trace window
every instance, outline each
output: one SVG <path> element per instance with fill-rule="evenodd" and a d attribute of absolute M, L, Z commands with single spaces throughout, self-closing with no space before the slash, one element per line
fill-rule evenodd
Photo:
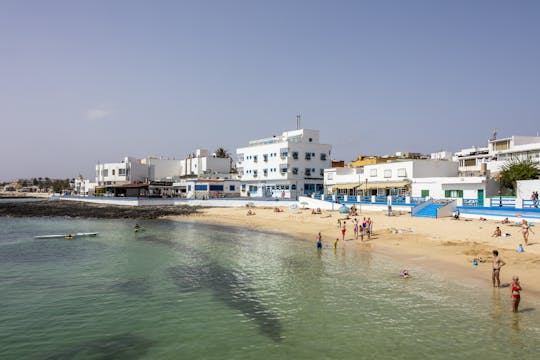
<path fill-rule="evenodd" d="M 263 161 L 268 162 L 268 154 L 264 154 L 263 157 Z"/>
<path fill-rule="evenodd" d="M 119 169 L 118 171 L 118 175 L 121 176 L 125 176 L 126 174 L 126 169 Z"/>
<path fill-rule="evenodd" d="M 253 170 L 253 176 L 256 177 L 258 176 L 258 170 Z"/>
<path fill-rule="evenodd" d="M 311 138 L 309 138 L 309 142 L 312 142 L 314 140 Z"/>
<path fill-rule="evenodd" d="M 291 184 L 291 190 L 296 190 L 296 184 Z"/>
<path fill-rule="evenodd" d="M 377 175 L 377 169 L 370 169 L 370 177 L 376 177 Z"/>
<path fill-rule="evenodd" d="M 253 161 L 256 162 L 258 161 L 258 157 L 256 156 L 257 155 L 253 156 Z"/>
<path fill-rule="evenodd" d="M 235 191 L 235 185 L 229 185 L 229 191 Z"/>
<path fill-rule="evenodd" d="M 328 174 L 327 172 L 327 179 L 329 180 L 333 180 L 333 173 L 329 172 Z"/>
<path fill-rule="evenodd" d="M 103 169 L 103 177 L 107 177 L 108 175 L 108 169 Z"/>
<path fill-rule="evenodd" d="M 407 175 L 406 169 L 405 168 L 401 168 L 397 170 L 397 176 L 400 177 L 406 177 Z"/>
<path fill-rule="evenodd" d="M 286 173 L 288 169 L 287 166 L 281 166 L 280 171 L 282 173 Z"/>
<path fill-rule="evenodd" d="M 476 159 L 465 159 L 464 164 L 464 166 L 475 166 L 476 164 Z"/>
<path fill-rule="evenodd" d="M 430 190 L 421 190 L 421 197 L 426 198 L 424 197 L 428 197 L 430 192 L 428 191 Z"/>
<path fill-rule="evenodd" d="M 288 152 L 286 151 L 282 151 L 280 155 L 282 157 L 287 157 L 288 156 Z"/>
<path fill-rule="evenodd" d="M 206 185 L 195 185 L 195 191 L 207 191 L 208 189 L 208 185 L 204 184 Z"/>
<path fill-rule="evenodd" d="M 294 160 L 297 160 L 299 156 L 298 152 L 292 152 L 292 156 Z"/>
<path fill-rule="evenodd" d="M 324 175 L 324 169 L 320 169 L 320 176 L 323 177 Z"/>
<path fill-rule="evenodd" d="M 311 158 L 311 153 L 305 153 L 305 158 L 306 160 L 310 160 Z"/>
<path fill-rule="evenodd" d="M 462 198 L 463 196 L 463 190 L 445 190 L 445 197 L 448 198 Z"/>
<path fill-rule="evenodd" d="M 241 184 L 241 191 L 245 191 L 246 187 L 246 184 Z"/>
<path fill-rule="evenodd" d="M 210 185 L 210 191 L 222 191 L 224 190 L 224 186 L 222 185 Z"/>
<path fill-rule="evenodd" d="M 311 170 L 310 168 L 306 168 L 305 171 L 305 176 L 311 176 Z"/>
<path fill-rule="evenodd" d="M 264 176 L 268 176 L 268 169 L 263 169 L 263 172 Z"/>
<path fill-rule="evenodd" d="M 510 145 L 510 141 L 508 139 L 507 141 L 503 141 L 494 143 L 494 150 L 498 151 L 501 150 L 505 150 L 509 149 Z"/>
<path fill-rule="evenodd" d="M 115 169 L 112 169 L 112 176 L 115 176 Z"/>
<path fill-rule="evenodd" d="M 320 160 L 322 161 L 326 161 L 327 157 L 325 153 L 321 153 L 320 156 Z"/>
<path fill-rule="evenodd" d="M 297 175 L 298 173 L 298 168 L 294 167 L 293 169 L 292 167 L 292 173 L 293 175 Z"/>
<path fill-rule="evenodd" d="M 390 169 L 385 169 L 384 172 L 384 178 L 391 178 L 392 176 L 392 170 Z"/>

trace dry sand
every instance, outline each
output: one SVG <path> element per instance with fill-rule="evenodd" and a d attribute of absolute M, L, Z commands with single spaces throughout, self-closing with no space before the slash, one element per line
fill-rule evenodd
<path fill-rule="evenodd" d="M 372 218 L 374 226 L 374 236 L 368 241 L 353 240 L 353 220 L 347 220 L 347 231 L 344 244 L 340 240 L 339 247 L 356 248 L 361 251 L 373 251 L 391 256 L 414 274 L 415 265 L 441 273 L 447 278 L 464 282 L 474 286 L 491 287 L 492 259 L 492 250 L 498 249 L 502 258 L 507 264 L 501 271 L 501 283 L 511 282 L 512 275 L 518 275 L 525 290 L 523 295 L 540 300 L 540 234 L 529 234 L 529 244 L 523 253 L 516 253 L 517 244 L 523 243 L 520 227 L 492 221 L 419 218 L 404 214 L 388 217 L 384 212 L 363 212 L 358 218 L 361 223 L 363 216 Z M 281 212 L 275 212 L 273 208 L 254 208 L 256 215 L 248 216 L 246 208 L 214 208 L 202 209 L 197 213 L 186 216 L 170 216 L 169 219 L 217 224 L 281 233 L 315 243 L 317 232 L 322 231 L 323 241 L 332 246 L 335 237 L 342 237 L 336 221 L 347 217 L 335 211 L 323 211 L 323 215 L 312 215 L 310 209 L 301 209 L 293 211 L 283 207 Z M 496 226 L 500 226 L 503 233 L 511 233 L 510 237 L 491 238 Z M 481 257 L 486 261 L 476 266 L 472 266 L 472 260 L 476 257 Z"/>

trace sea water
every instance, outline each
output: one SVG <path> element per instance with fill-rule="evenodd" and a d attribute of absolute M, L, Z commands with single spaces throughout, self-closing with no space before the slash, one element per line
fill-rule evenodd
<path fill-rule="evenodd" d="M 327 246 L 318 252 L 312 239 L 304 241 L 273 234 L 186 222 L 148 221 L 142 223 L 143 230 L 134 233 L 132 220 L 95 220 L 52 218 L 4 218 L 0 222 L 0 359 L 410 359 L 508 359 L 537 359 L 540 349 L 540 307 L 524 291 L 520 314 L 511 314 L 509 289 L 476 288 L 448 280 L 423 268 L 410 269 L 414 277 L 405 281 L 397 275 L 404 264 L 391 258 L 354 248 L 350 242 L 341 243 L 337 250 Z M 34 235 L 99 232 L 97 237 L 39 240 Z"/>

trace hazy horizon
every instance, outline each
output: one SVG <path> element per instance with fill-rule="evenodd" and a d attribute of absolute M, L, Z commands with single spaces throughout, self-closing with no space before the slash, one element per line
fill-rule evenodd
<path fill-rule="evenodd" d="M 453 151 L 472 146 L 485 146 L 495 128 L 499 138 L 515 135 L 536 136 L 540 130 L 540 3 L 535 1 L 407 1 L 360 2 L 356 1 L 155 1 L 91 1 L 6 1 L 0 2 L 0 116 L 2 128 L 0 181 L 34 177 L 71 178 L 81 174 L 92 179 L 96 162 L 118 162 L 126 156 L 158 156 L 181 158 L 201 147 L 212 151 L 221 146 L 232 152 L 252 140 L 276 135 L 296 127 L 296 114 L 302 114 L 302 127 L 321 130 L 321 142 L 333 145 L 332 159 L 350 161 L 358 155 L 391 154 L 400 151 L 428 153 L 442 150 Z"/>

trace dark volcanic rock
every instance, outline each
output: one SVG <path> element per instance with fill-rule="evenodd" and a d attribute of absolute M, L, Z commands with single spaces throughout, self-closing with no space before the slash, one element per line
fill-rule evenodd
<path fill-rule="evenodd" d="M 54 200 L 56 201 L 47 201 L 16 203 L 0 203 L 0 216 L 27 217 L 66 217 L 101 218 L 122 218 L 145 219 L 153 219 L 164 216 L 171 215 L 188 215 L 197 212 L 197 208 L 183 205 L 179 206 L 121 206 L 97 204 L 69 201 Z"/>

